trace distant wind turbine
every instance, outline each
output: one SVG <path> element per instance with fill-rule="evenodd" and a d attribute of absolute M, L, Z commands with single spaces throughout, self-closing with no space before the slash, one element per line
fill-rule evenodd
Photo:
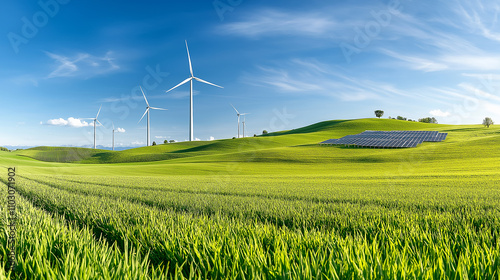
<path fill-rule="evenodd" d="M 94 147 L 92 148 L 96 149 L 96 125 L 97 127 L 96 123 L 100 123 L 98 124 L 102 125 L 98 120 L 98 116 L 102 107 L 102 105 L 101 105 L 95 118 L 82 118 L 84 119 L 88 119 L 93 120 L 94 132 Z"/>
<path fill-rule="evenodd" d="M 150 113 L 149 115 L 150 109 L 159 110 L 167 110 L 167 109 L 152 107 L 150 106 L 143 90 L 141 86 L 140 88 L 142 93 L 144 97 L 145 101 L 147 105 L 146 110 L 141 118 L 138 123 L 143 119 L 146 114 L 147 114 L 147 146 L 151 145 L 150 144 Z"/>
<path fill-rule="evenodd" d="M 236 112 L 237 113 L 238 123 L 238 138 L 240 138 L 240 116 L 244 116 L 248 114 L 249 113 L 239 113 L 239 111 L 231 104 L 230 104 Z M 245 123 L 243 120 L 243 138 L 244 136 L 244 123 Z"/>
<path fill-rule="evenodd" d="M 186 42 L 186 46 L 188 57 L 190 72 L 191 76 L 185 80 L 174 87 L 165 92 L 167 92 L 167 93 L 180 86 L 188 82 L 190 82 L 190 116 L 189 137 L 189 141 L 193 141 L 194 139 L 193 118 L 193 80 L 196 80 L 200 82 L 204 83 L 221 88 L 224 88 L 222 87 L 217 85 L 206 81 L 201 79 L 194 76 L 188 47 L 187 40 Z"/>

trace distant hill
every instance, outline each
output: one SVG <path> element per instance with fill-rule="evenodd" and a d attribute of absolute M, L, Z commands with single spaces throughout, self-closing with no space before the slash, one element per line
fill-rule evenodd
<path fill-rule="evenodd" d="M 42 147 L 37 147 L 15 151 L 15 153 L 19 155 L 24 156 L 43 161 L 52 162 L 75 162 L 90 158 L 100 153 L 106 152 L 105 150 L 71 147 L 54 147 L 40 146 Z"/>

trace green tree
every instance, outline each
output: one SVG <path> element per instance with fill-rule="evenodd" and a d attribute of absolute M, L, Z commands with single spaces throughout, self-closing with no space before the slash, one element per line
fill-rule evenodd
<path fill-rule="evenodd" d="M 154 142 L 153 140 L 152 146 L 155 146 L 156 144 L 155 140 Z"/>
<path fill-rule="evenodd" d="M 262 134 L 267 134 L 269 132 L 267 130 L 263 130 Z"/>
<path fill-rule="evenodd" d="M 482 124 L 488 128 L 495 123 L 493 121 L 490 117 L 486 117 L 483 121 L 483 123 Z"/>
<path fill-rule="evenodd" d="M 175 140 L 171 140 L 168 142 L 172 143 L 177 142 Z"/>
<path fill-rule="evenodd" d="M 375 114 L 377 118 L 381 118 L 383 116 L 384 112 L 385 111 L 380 110 L 377 110 L 376 109 Z"/>
<path fill-rule="evenodd" d="M 168 142 L 168 140 L 164 140 L 164 144 L 167 144 Z"/>
<path fill-rule="evenodd" d="M 433 117 L 425 117 L 427 118 L 422 118 L 417 121 L 425 123 L 431 123 L 436 124 L 439 122 Z"/>

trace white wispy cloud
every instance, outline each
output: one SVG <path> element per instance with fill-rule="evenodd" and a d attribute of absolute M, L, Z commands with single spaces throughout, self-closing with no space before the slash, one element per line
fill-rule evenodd
<path fill-rule="evenodd" d="M 424 58 L 413 56 L 400 54 L 393 51 L 387 50 L 382 50 L 381 52 L 391 57 L 398 59 L 407 63 L 411 69 L 424 71 L 425 72 L 430 72 L 444 70 L 449 68 L 447 65 Z"/>
<path fill-rule="evenodd" d="M 500 57 L 497 55 L 485 53 L 471 54 L 465 55 L 461 53 L 457 53 L 444 55 L 438 54 L 431 55 L 427 54 L 419 54 L 405 55 L 394 51 L 382 50 L 381 52 L 389 56 L 397 59 L 406 63 L 406 68 L 423 71 L 424 72 L 430 72 L 448 70 L 481 70 L 485 71 L 496 70 L 500 68 Z"/>
<path fill-rule="evenodd" d="M 484 74 L 477 74 L 463 73 L 462 75 L 467 77 L 471 77 L 475 78 L 482 79 L 490 81 L 500 81 L 500 75 L 498 74 L 490 74 L 492 73 Z"/>
<path fill-rule="evenodd" d="M 245 19 L 241 21 L 224 24 L 217 29 L 220 33 L 236 35 L 248 37 L 270 36 L 279 35 L 296 35 L 319 36 L 335 29 L 336 23 L 333 16 L 329 16 L 322 13 L 287 12 L 269 9 L 254 12 Z"/>
<path fill-rule="evenodd" d="M 118 127 L 117 129 L 116 127 L 116 132 L 123 133 L 124 133 L 127 131 L 123 128 Z"/>
<path fill-rule="evenodd" d="M 460 18 L 466 28 L 475 33 L 480 34 L 484 37 L 490 40 L 500 42 L 500 32 L 494 28 L 496 28 L 498 21 L 498 16 L 500 12 L 500 5 L 494 1 L 484 1 L 479 0 L 475 1 L 456 1 L 454 11 Z"/>
<path fill-rule="evenodd" d="M 336 97 L 346 101 L 357 101 L 373 99 L 378 99 L 384 96 L 401 96 L 410 97 L 411 95 L 390 84 L 372 81 L 353 76 L 342 74 L 339 70 L 315 60 L 293 59 L 285 63 L 282 63 L 280 67 L 258 66 L 256 73 L 247 73 L 242 76 L 242 81 L 252 85 L 273 88 L 280 92 L 287 93 L 295 93 Z"/>
<path fill-rule="evenodd" d="M 437 22 L 442 21 L 442 17 L 418 18 L 411 15 L 402 13 L 399 17 L 397 23 L 392 24 L 387 27 L 390 35 L 395 37 L 395 39 L 401 39 L 410 40 L 414 42 L 418 42 L 418 47 L 426 52 L 435 53 L 475 53 L 481 50 L 472 42 L 460 34 L 456 29 L 460 29 L 460 26 L 451 26 L 453 30 L 444 30 L 437 25 Z"/>
<path fill-rule="evenodd" d="M 114 61 L 112 57 L 112 52 L 108 52 L 103 56 L 95 56 L 88 53 L 81 53 L 71 56 L 66 56 L 49 52 L 45 52 L 50 58 L 54 60 L 55 68 L 46 78 L 69 77 L 81 77 L 86 78 L 97 75 L 103 74 L 120 69 L 120 68 Z"/>
<path fill-rule="evenodd" d="M 500 41 L 500 33 L 496 23 L 500 12 L 500 5 L 480 0 L 470 1 L 455 0 L 450 10 L 448 4 L 444 7 L 437 7 L 437 10 L 448 9 L 447 20 L 443 18 L 443 14 L 429 13 L 420 19 L 406 13 L 399 16 L 397 24 L 391 24 L 387 28 L 393 40 L 403 40 L 417 43 L 412 48 L 406 47 L 392 46 L 379 49 L 380 52 L 402 62 L 402 66 L 409 69 L 427 72 L 465 70 L 479 70 L 484 71 L 500 69 L 500 54 L 490 41 Z"/>
<path fill-rule="evenodd" d="M 484 54 L 480 54 L 462 55 L 463 54 L 446 55 L 438 58 L 443 62 L 449 65 L 454 69 L 479 70 L 487 71 L 500 69 L 500 56 L 493 54 L 482 53 Z"/>
<path fill-rule="evenodd" d="M 468 83 L 460 83 L 459 86 L 468 92 L 473 94 L 476 98 L 488 99 L 492 101 L 500 102 L 500 97 L 486 91 L 476 86 L 472 85 Z"/>
<path fill-rule="evenodd" d="M 51 119 L 46 122 L 47 125 L 58 126 L 65 126 L 74 127 L 78 128 L 83 127 L 93 126 L 93 123 L 90 123 L 77 118 L 70 117 L 67 119 L 61 118 L 55 119 Z M 42 121 L 41 124 L 43 124 Z"/>
<path fill-rule="evenodd" d="M 210 135 L 209 141 L 211 141 L 215 140 L 215 137 L 211 136 Z"/>
<path fill-rule="evenodd" d="M 500 75 L 498 74 L 471 74 L 465 73 L 461 75 L 465 77 L 470 77 L 475 79 L 477 84 L 485 91 L 490 92 L 488 93 L 499 95 L 500 93 Z"/>
<path fill-rule="evenodd" d="M 438 109 L 437 110 L 433 110 L 429 112 L 430 115 L 436 117 L 447 117 L 451 115 L 451 113 L 447 111 L 445 112 L 441 111 L 443 110 Z"/>

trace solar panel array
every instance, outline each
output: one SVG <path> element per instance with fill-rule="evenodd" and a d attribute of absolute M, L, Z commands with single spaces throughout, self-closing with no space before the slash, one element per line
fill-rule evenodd
<path fill-rule="evenodd" d="M 412 148 L 424 142 L 440 142 L 445 140 L 447 136 L 447 133 L 440 133 L 436 131 L 366 131 L 356 135 L 349 135 L 339 139 L 330 139 L 320 143 L 321 144 L 354 146 L 376 148 Z"/>

